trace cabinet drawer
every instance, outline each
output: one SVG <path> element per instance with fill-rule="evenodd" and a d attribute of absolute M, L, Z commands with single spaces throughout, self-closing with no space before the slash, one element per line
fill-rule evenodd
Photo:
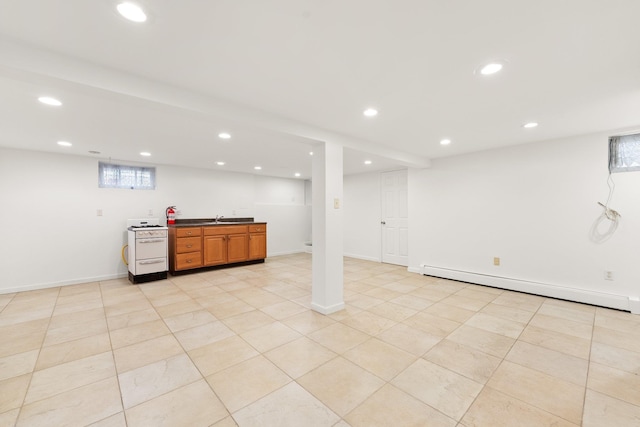
<path fill-rule="evenodd" d="M 240 234 L 247 233 L 248 227 L 246 226 L 214 226 L 210 227 L 204 227 L 204 236 L 215 235 L 219 235 Z"/>
<path fill-rule="evenodd" d="M 181 270 L 193 268 L 198 268 L 202 266 L 202 252 L 189 252 L 191 253 L 176 254 L 175 259 L 176 266 L 175 267 L 176 270 Z"/>
<path fill-rule="evenodd" d="M 201 251 L 201 237 L 184 237 L 176 239 L 176 253 L 180 253 L 195 252 Z"/>
<path fill-rule="evenodd" d="M 257 224 L 255 225 L 249 225 L 249 232 L 251 233 L 262 232 L 266 232 L 266 224 Z"/>
<path fill-rule="evenodd" d="M 201 227 L 190 227 L 186 228 L 177 228 L 176 231 L 176 237 L 191 237 L 200 236 L 201 234 Z"/>

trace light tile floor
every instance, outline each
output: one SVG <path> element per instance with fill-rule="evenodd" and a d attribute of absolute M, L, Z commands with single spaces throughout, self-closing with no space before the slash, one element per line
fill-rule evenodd
<path fill-rule="evenodd" d="M 618 426 L 640 426 L 640 316 L 613 310 L 407 273 L 403 267 L 345 258 L 345 310 L 326 317 L 310 310 L 311 255 L 301 254 L 269 258 L 264 264 L 195 273 L 141 285 L 116 280 L 19 293 L 0 296 L 0 426 L 342 426 Z"/>

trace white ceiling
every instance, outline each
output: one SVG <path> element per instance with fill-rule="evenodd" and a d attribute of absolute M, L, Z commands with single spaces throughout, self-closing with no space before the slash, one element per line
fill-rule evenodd
<path fill-rule="evenodd" d="M 144 24 L 129 23 L 115 12 L 116 0 L 0 0 L 0 146 L 85 155 L 91 150 L 100 151 L 98 158 L 216 168 L 215 161 L 226 161 L 225 170 L 254 173 L 253 166 L 262 165 L 261 174 L 288 177 L 299 171 L 304 179 L 311 176 L 310 152 L 319 141 L 333 141 L 345 146 L 345 174 L 428 164 L 428 159 L 579 134 L 640 126 L 640 1 L 636 0 L 321 0 L 139 0 L 151 18 Z M 490 77 L 474 73 L 481 65 L 497 59 L 506 62 L 503 71 Z M 59 108 L 44 106 L 35 100 L 42 95 L 56 96 L 65 104 Z M 365 118 L 361 112 L 370 105 L 381 112 L 374 118 Z M 55 145 L 60 138 L 74 143 L 66 150 Z M 521 128 L 529 120 L 541 123 L 536 129 Z M 233 135 L 228 142 L 216 137 L 223 130 Z M 438 144 L 445 136 L 453 141 L 448 147 Z M 152 152 L 151 158 L 139 157 L 140 150 Z M 365 158 L 374 161 L 370 167 L 363 164 Z"/>

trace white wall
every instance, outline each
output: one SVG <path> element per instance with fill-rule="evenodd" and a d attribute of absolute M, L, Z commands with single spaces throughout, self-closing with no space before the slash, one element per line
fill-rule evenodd
<path fill-rule="evenodd" d="M 98 189 L 98 160 L 93 158 L 0 148 L 0 222 L 3 226 L 0 260 L 1 266 L 0 293 L 51 286 L 87 282 L 125 276 L 127 270 L 121 259 L 121 248 L 126 242 L 126 219 L 131 218 L 154 216 L 164 219 L 165 207 L 175 204 L 181 212 L 180 218 L 213 217 L 220 214 L 229 217 L 249 216 L 268 223 L 268 256 L 299 252 L 310 234 L 311 221 L 310 210 L 304 206 L 305 181 L 262 177 L 246 174 L 214 171 L 162 165 L 157 166 L 157 187 L 155 191 Z M 97 216 L 97 209 L 102 209 L 103 216 Z"/>
<path fill-rule="evenodd" d="M 381 226 L 380 173 L 369 173 L 344 176 L 344 199 L 343 203 L 344 215 L 344 252 L 346 256 L 377 261 L 381 261 Z"/>
<path fill-rule="evenodd" d="M 311 228 L 311 207 L 305 205 L 305 181 L 299 180 L 265 177 L 255 181 L 255 193 L 254 216 L 256 220 L 268 222 L 268 236 L 273 232 L 278 233 L 268 239 L 268 254 L 277 255 L 304 251 L 304 242 L 310 240 Z"/>
<path fill-rule="evenodd" d="M 409 176 L 410 270 L 419 271 L 422 264 L 429 266 L 427 272 L 443 276 L 625 309 L 629 309 L 628 297 L 640 296 L 640 173 L 636 172 L 614 174 L 616 189 L 611 206 L 623 215 L 618 230 L 610 240 L 600 244 L 590 241 L 589 230 L 602 211 L 597 202 L 606 202 L 607 194 L 607 133 L 551 141 L 434 160 L 430 169 L 411 170 Z M 604 271 L 614 271 L 615 281 L 604 280 Z M 493 257 L 501 257 L 501 267 L 493 266 Z"/>

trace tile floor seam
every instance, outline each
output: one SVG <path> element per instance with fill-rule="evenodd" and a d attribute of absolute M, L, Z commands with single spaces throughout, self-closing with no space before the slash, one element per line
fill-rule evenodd
<path fill-rule="evenodd" d="M 422 355 L 418 356 L 416 359 L 422 359 L 426 360 L 425 358 L 426 354 L 430 352 L 433 348 L 443 341 L 450 335 L 454 332 L 461 327 L 467 323 L 462 321 L 459 326 L 458 326 L 448 334 L 444 337 L 443 337 L 429 349 L 425 351 Z M 460 423 L 466 413 L 471 407 L 486 385 L 488 381 L 482 384 L 482 387 L 474 398 L 470 405 L 467 408 L 467 409 L 457 421 L 455 419 L 456 423 Z M 394 387 L 395 387 L 391 382 L 399 376 L 409 368 L 415 361 L 414 362 L 398 373 L 391 379 L 385 383 Z M 439 364 L 435 364 L 442 368 L 447 370 L 455 374 L 460 375 L 468 379 L 477 383 L 477 381 L 464 375 L 459 373 Z M 451 418 L 450 416 L 433 407 L 424 401 L 423 403 L 430 407 L 436 411 L 449 418 Z M 484 305 L 476 310 L 476 313 L 478 313 L 485 307 L 491 303 L 491 300 Z M 430 306 L 422 310 L 418 311 L 418 313 L 425 312 Z M 435 303 L 441 302 L 448 297 L 444 297 Z M 356 410 L 363 402 L 355 408 L 348 413 L 350 413 Z M 467 289 L 471 286 L 468 285 L 461 289 Z M 451 294 L 451 295 L 455 295 L 458 291 Z M 373 335 L 370 339 L 375 338 Z M 344 416 L 346 417 L 349 415 L 347 414 Z M 382 303 L 376 305 L 380 305 L 384 303 Z M 514 344 L 515 342 L 518 340 L 514 340 Z M 400 321 L 396 323 L 401 323 Z M 434 363 L 429 361 L 428 361 L 430 363 Z M 382 378 L 384 381 L 387 381 Z M 496 370 L 498 369 L 496 366 Z M 372 374 L 376 375 L 375 373 Z"/>
<path fill-rule="evenodd" d="M 122 389 L 118 372 L 118 368 L 116 363 L 114 350 L 112 341 L 111 336 L 111 330 L 109 327 L 108 319 L 104 297 L 104 290 L 101 282 L 97 282 L 99 283 L 99 287 L 105 321 L 107 325 L 107 334 L 109 341 L 109 346 L 111 353 L 113 361 L 115 372 L 115 377 L 118 388 L 120 405 L 123 416 L 125 420 L 125 424 L 127 424 L 126 414 L 124 404 Z"/>
<path fill-rule="evenodd" d="M 558 418 L 565 421 L 570 424 L 575 425 L 571 420 L 568 420 L 543 408 L 541 408 L 529 402 L 523 400 L 519 398 L 508 394 L 504 392 L 492 387 L 488 385 L 483 386 L 483 390 L 486 388 L 502 394 L 523 404 L 527 406 L 530 406 L 555 418 Z M 469 411 L 473 403 L 461 418 L 459 422 L 463 422 L 462 421 Z M 481 394 L 479 392 L 478 396 Z M 475 399 L 474 402 L 475 404 Z"/>
<path fill-rule="evenodd" d="M 218 401 L 222 404 L 228 415 L 227 416 L 232 418 L 232 414 L 228 407 L 225 405 L 221 397 L 216 392 L 213 388 L 211 384 L 206 380 L 206 376 L 204 376 L 198 367 L 188 354 L 187 354 L 192 362 L 196 367 L 200 373 L 201 376 L 204 381 Z"/>
<path fill-rule="evenodd" d="M 171 393 L 179 389 L 196 383 L 200 381 L 205 380 L 206 381 L 203 377 L 198 379 L 185 383 L 173 389 L 164 392 L 158 395 L 155 395 L 151 398 L 147 400 L 138 403 L 130 407 L 126 408 L 124 406 L 122 411 L 126 416 L 127 412 L 141 405 L 144 405 L 150 401 L 161 397 Z"/>
<path fill-rule="evenodd" d="M 249 359 L 240 361 L 231 365 L 227 366 L 223 369 L 212 374 L 205 376 L 204 374 L 193 359 L 187 350 L 183 346 L 181 342 L 175 336 L 173 332 L 171 333 L 176 339 L 191 362 L 195 366 L 198 371 L 218 400 L 222 403 L 226 410 L 229 415 L 234 419 L 233 414 L 251 405 L 256 402 L 250 402 L 243 406 L 239 408 L 233 412 L 228 408 L 220 396 L 216 392 L 211 384 L 205 379 L 209 376 L 215 375 L 217 373 L 233 367 L 238 365 L 248 360 L 256 358 L 260 356 L 264 357 L 269 363 L 273 364 L 276 368 L 289 377 L 290 381 L 286 384 L 289 384 L 291 382 L 295 382 L 295 379 L 293 378 L 279 367 L 264 354 L 267 352 L 288 344 L 288 342 L 284 343 L 277 347 L 275 347 L 264 352 L 261 351 L 245 339 L 239 334 L 234 331 L 234 336 L 242 340 L 246 344 L 250 347 L 254 349 L 258 354 Z M 258 399 L 259 400 L 266 397 L 279 390 L 286 385 L 285 385 L 277 389 L 270 392 Z M 252 306 L 255 309 L 251 311 L 261 311 L 258 307 Z M 247 330 L 243 333 L 260 328 L 258 327 Z M 200 346 L 189 351 L 192 351 L 205 346 Z M 224 323 L 221 319 L 217 319 L 217 321 Z M 273 318 L 266 313 L 263 314 L 267 315 L 273 319 Z M 274 319 L 274 323 L 279 321 Z"/>
<path fill-rule="evenodd" d="M 202 372 L 182 343 L 171 329 L 166 322 L 165 317 L 158 312 L 157 308 L 144 292 L 141 292 L 147 299 L 153 309 L 170 332 L 166 335 L 171 335 L 176 341 L 191 363 L 199 373 L 200 378 L 187 384 L 184 384 L 174 389 L 166 391 L 166 392 L 139 403 L 129 408 L 125 408 L 124 402 L 122 399 L 123 394 L 120 388 L 121 397 L 121 402 L 126 421 L 128 426 L 127 411 L 131 410 L 136 407 L 144 404 L 149 401 L 170 393 L 176 390 L 199 381 L 204 380 L 207 385 L 216 398 L 221 402 L 227 412 L 228 416 L 231 416 L 231 411 L 226 406 L 221 398 L 206 379 L 206 377 Z M 189 296 L 204 310 L 209 311 L 197 301 Z M 216 316 L 212 314 L 218 323 L 222 321 L 216 318 Z M 115 376 L 118 378 L 118 385 L 120 386 L 119 374 Z"/>
<path fill-rule="evenodd" d="M 215 393 L 215 391 L 209 382 L 205 380 L 209 385 L 209 386 L 219 399 L 229 414 L 233 417 L 233 413 L 234 414 L 238 412 L 260 400 L 269 396 L 278 391 L 282 388 L 288 385 L 293 382 L 296 382 L 300 387 L 304 388 L 302 385 L 298 384 L 296 380 L 291 377 L 285 372 L 281 369 L 265 356 L 261 352 L 259 354 L 243 362 L 245 362 L 257 358 L 261 356 L 265 359 L 284 374 L 289 377 L 289 381 L 285 384 L 256 399 L 255 401 L 249 402 L 233 411 L 233 412 L 229 409 L 222 399 Z M 232 367 L 231 366 L 216 373 L 216 374 L 223 371 Z M 241 362 L 239 363 L 232 366 L 238 366 Z"/>
<path fill-rule="evenodd" d="M 322 403 L 330 410 L 337 415 L 340 419 L 339 421 L 333 424 L 333 425 L 337 425 L 341 422 L 345 422 L 346 423 L 345 417 L 349 414 L 346 414 L 342 416 L 338 414 L 325 403 L 324 403 L 322 399 L 311 391 L 298 382 L 296 378 L 292 381 L 294 382 L 299 386 L 301 387 L 309 393 L 316 399 Z M 325 363 L 323 365 L 338 357 L 340 356 L 338 355 L 333 358 Z M 321 365 L 314 369 L 318 369 Z M 301 379 L 304 375 L 300 377 Z"/>
<path fill-rule="evenodd" d="M 518 337 L 514 339 L 512 343 L 502 357 L 500 362 L 493 371 L 491 375 L 482 385 L 481 389 L 467 408 L 464 414 L 457 420 L 460 424 L 464 418 L 469 412 L 476 402 L 478 398 L 483 392 L 487 388 L 492 388 L 488 384 L 495 374 L 505 362 L 506 358 L 513 348 L 516 343 L 518 342 L 520 337 L 531 321 L 535 316 L 544 302 L 544 301 L 539 305 L 537 309 L 523 328 Z M 528 405 L 535 406 L 521 400 L 513 396 L 509 396 Z M 546 412 L 548 412 L 541 408 L 536 408 Z"/>
<path fill-rule="evenodd" d="M 343 419 L 345 423 L 347 423 L 346 419 L 352 414 L 358 410 L 361 406 L 365 404 L 368 398 L 367 398 L 356 406 L 350 411 L 344 415 Z M 376 393 L 386 386 L 390 386 L 404 393 L 407 393 L 389 382 L 387 382 L 378 389 L 372 393 L 372 395 Z M 454 419 L 428 404 L 412 396 L 415 399 L 419 401 L 433 410 L 448 418 Z"/>
<path fill-rule="evenodd" d="M 17 293 L 12 293 L 14 294 L 9 293 L 10 297 L 6 304 L 4 305 L 0 311 L 0 316 L 9 305 L 13 300 L 16 297 Z M 3 295 L 8 295 L 6 294 L 0 294 L 0 296 Z"/>
<path fill-rule="evenodd" d="M 466 414 L 473 405 L 486 386 L 488 381 L 482 384 L 478 382 L 448 368 L 437 364 L 436 365 L 451 372 L 455 374 L 460 375 L 476 383 L 481 385 L 480 389 L 459 419 L 455 419 L 439 410 L 436 408 L 432 408 L 442 413 L 446 416 L 453 419 L 458 423 L 460 423 Z M 420 359 L 424 359 L 423 355 Z M 443 340 L 445 339 L 447 338 L 443 338 Z M 433 363 L 433 362 L 427 361 Z"/>
<path fill-rule="evenodd" d="M 16 425 L 21 417 L 27 396 L 31 387 L 36 366 L 44 345 L 51 321 L 55 307 L 55 302 L 52 308 L 51 314 L 48 319 L 46 328 L 42 338 L 38 352 L 38 356 L 35 361 L 28 384 L 21 402 L 18 413 L 16 417 Z M 56 297 L 56 302 L 60 294 L 61 287 L 59 287 Z"/>
<path fill-rule="evenodd" d="M 598 316 L 598 311 L 594 309 L 594 314 L 591 326 L 591 332 L 590 339 L 589 352 L 587 362 L 587 369 L 584 388 L 582 408 L 581 425 L 584 423 L 585 417 L 585 411 L 587 410 L 586 403 L 586 396 L 589 389 L 589 375 L 591 368 L 592 361 L 591 360 L 591 355 L 593 348 L 593 340 L 595 329 L 596 324 L 596 320 Z"/>

